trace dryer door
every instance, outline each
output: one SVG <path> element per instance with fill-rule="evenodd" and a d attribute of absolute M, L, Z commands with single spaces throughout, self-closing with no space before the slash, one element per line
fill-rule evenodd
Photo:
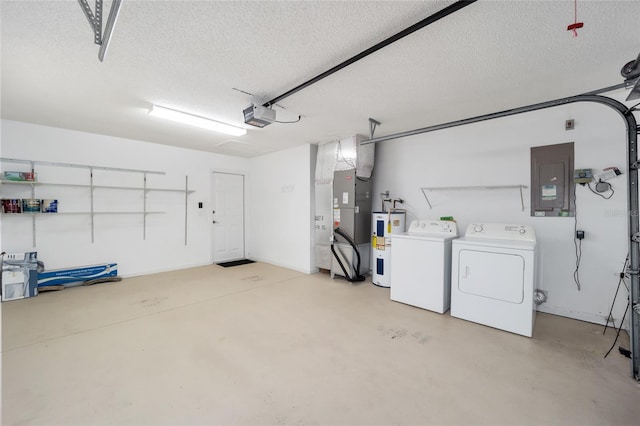
<path fill-rule="evenodd" d="M 524 283 L 525 261 L 523 257 L 518 254 L 487 250 L 461 249 L 458 253 L 459 257 L 458 268 L 458 288 L 461 292 L 502 301 L 518 304 L 522 303 L 524 298 Z"/>

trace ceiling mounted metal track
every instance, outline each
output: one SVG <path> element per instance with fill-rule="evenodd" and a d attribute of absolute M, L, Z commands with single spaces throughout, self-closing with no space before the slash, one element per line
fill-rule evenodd
<path fill-rule="evenodd" d="M 340 70 L 381 49 L 411 34 L 416 31 L 425 27 L 457 11 L 476 2 L 478 0 L 471 0 L 469 1 L 458 1 L 403 30 L 350 58 L 322 73 L 263 104 L 263 106 L 268 107 L 319 81 Z"/>
<path fill-rule="evenodd" d="M 103 8 L 103 0 L 95 0 L 95 11 L 92 10 L 87 0 L 78 0 L 83 12 L 89 23 L 94 35 L 94 43 L 100 45 L 98 56 L 100 61 L 103 61 L 110 43 L 112 33 L 116 23 L 121 5 L 122 0 L 113 0 L 111 6 L 110 12 L 103 32 L 102 22 Z"/>
<path fill-rule="evenodd" d="M 474 117 L 416 129 L 378 137 L 369 139 L 362 142 L 362 144 L 367 144 L 374 143 L 416 135 L 430 132 L 484 121 L 552 107 L 582 101 L 591 101 L 601 103 L 603 99 L 607 99 L 617 103 L 623 110 L 627 108 L 622 104 L 609 98 L 597 96 L 595 95 L 624 87 L 624 83 L 620 84 L 579 95 L 516 108 Z M 619 110 L 618 107 L 613 109 Z"/>
<path fill-rule="evenodd" d="M 630 276 L 630 305 L 631 321 L 630 325 L 631 365 L 631 372 L 634 379 L 640 381 L 640 239 L 636 238 L 640 231 L 640 209 L 638 181 L 638 125 L 632 109 L 614 99 L 598 95 L 626 86 L 622 84 L 609 87 L 584 94 L 507 110 L 470 118 L 375 138 L 363 141 L 362 144 L 374 143 L 436 131 L 513 115 L 579 102 L 593 102 L 608 106 L 618 112 L 624 121 L 627 132 L 628 188 L 627 200 L 629 209 L 628 220 L 628 240 L 630 261 L 628 272 Z"/>

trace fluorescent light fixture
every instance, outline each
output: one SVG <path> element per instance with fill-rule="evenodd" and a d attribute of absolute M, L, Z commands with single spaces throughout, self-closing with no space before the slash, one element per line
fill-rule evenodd
<path fill-rule="evenodd" d="M 179 111 L 155 105 L 152 105 L 149 115 L 189 125 L 235 136 L 241 136 L 246 134 L 246 129 L 202 117 Z"/>

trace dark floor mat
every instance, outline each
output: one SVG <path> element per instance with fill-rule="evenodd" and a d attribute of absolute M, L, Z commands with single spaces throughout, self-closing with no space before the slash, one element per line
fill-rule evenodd
<path fill-rule="evenodd" d="M 235 266 L 248 264 L 253 263 L 255 263 L 255 261 L 247 259 L 242 259 L 240 260 L 231 261 L 227 262 L 217 263 L 217 265 L 224 267 L 231 267 Z"/>

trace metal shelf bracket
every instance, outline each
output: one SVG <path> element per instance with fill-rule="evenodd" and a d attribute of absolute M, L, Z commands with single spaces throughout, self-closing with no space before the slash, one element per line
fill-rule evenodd
<path fill-rule="evenodd" d="M 438 187 L 422 187 L 420 188 L 427 203 L 432 210 L 432 205 L 425 191 L 448 190 L 485 190 L 508 189 L 518 189 L 520 194 L 521 207 L 521 211 L 525 210 L 523 191 L 523 189 L 529 188 L 525 185 L 487 185 L 483 186 L 460 186 Z"/>
<path fill-rule="evenodd" d="M 71 212 L 59 214 L 88 214 L 90 218 L 91 243 L 95 243 L 95 229 L 94 216 L 98 214 L 142 214 L 143 221 L 142 232 L 143 240 L 146 240 L 147 214 L 163 213 L 148 210 L 148 192 L 155 191 L 184 194 L 184 236 L 185 246 L 187 245 L 188 227 L 188 196 L 196 191 L 189 189 L 188 176 L 185 176 L 185 189 L 152 187 L 148 186 L 147 176 L 151 174 L 163 175 L 167 173 L 158 171 L 105 167 L 79 164 L 59 163 L 0 157 L 0 162 L 28 164 L 32 173 L 35 173 L 35 166 L 39 165 L 86 169 L 89 173 L 89 184 L 69 183 L 54 183 L 34 181 L 9 181 L 0 179 L 0 185 L 30 185 L 30 198 L 35 198 L 35 186 L 44 185 L 68 187 L 80 187 L 89 188 L 89 197 L 90 209 L 89 213 L 79 212 Z M 143 197 L 142 212 L 95 212 L 94 191 L 101 188 L 142 191 Z M 139 173 L 143 175 L 142 187 L 109 185 L 95 185 L 94 180 L 94 170 L 101 170 L 111 172 Z M 32 245 L 36 248 L 36 217 L 40 214 L 30 214 L 32 223 Z"/>
<path fill-rule="evenodd" d="M 370 136 L 371 140 L 374 136 L 375 131 L 377 127 L 377 126 L 381 124 L 380 122 L 372 118 L 369 118 L 369 122 Z"/>
<path fill-rule="evenodd" d="M 95 0 L 95 14 L 91 9 L 88 0 L 78 0 L 84 14 L 88 21 L 94 36 L 94 43 L 101 46 L 100 47 L 98 55 L 100 61 L 103 61 L 110 42 L 111 36 L 117 20 L 122 0 L 113 0 L 108 18 L 103 32 L 102 26 L 103 0 Z"/>

